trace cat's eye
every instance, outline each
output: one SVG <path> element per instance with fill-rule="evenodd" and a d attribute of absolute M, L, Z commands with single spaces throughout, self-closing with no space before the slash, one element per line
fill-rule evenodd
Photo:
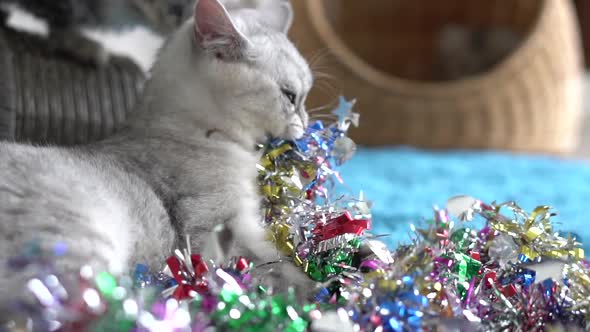
<path fill-rule="evenodd" d="M 295 93 L 287 89 L 281 89 L 282 92 L 285 96 L 289 100 L 291 104 L 295 105 L 296 103 L 296 97 L 297 97 Z"/>

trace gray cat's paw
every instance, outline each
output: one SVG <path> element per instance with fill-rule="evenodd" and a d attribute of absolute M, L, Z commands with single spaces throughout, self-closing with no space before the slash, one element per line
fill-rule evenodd
<path fill-rule="evenodd" d="M 110 56 L 109 52 L 99 43 L 81 34 L 77 30 L 52 30 L 49 39 L 55 51 L 56 51 L 80 63 L 100 67 L 106 66 L 109 62 Z"/>
<path fill-rule="evenodd" d="M 266 258 L 258 256 L 242 243 L 236 240 L 235 235 L 230 228 L 226 224 L 222 224 L 215 227 L 200 249 L 200 252 L 203 256 L 216 262 L 227 262 L 230 258 L 241 256 L 252 260 L 254 264 L 253 276 L 255 280 L 264 286 L 272 289 L 274 293 L 286 294 L 292 288 L 295 292 L 296 300 L 300 303 L 308 302 L 312 300 L 317 290 L 318 283 L 305 274 L 301 268 L 288 259 L 279 260 L 279 256 L 270 244 L 266 243 L 268 245 Z"/>

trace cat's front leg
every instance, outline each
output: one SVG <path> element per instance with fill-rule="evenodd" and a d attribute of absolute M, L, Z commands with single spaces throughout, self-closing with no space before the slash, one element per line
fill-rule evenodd
<path fill-rule="evenodd" d="M 234 256 L 242 256 L 251 257 L 258 263 L 266 263 L 279 260 L 280 256 L 275 248 L 267 239 L 266 232 L 262 224 L 262 219 L 258 209 L 258 204 L 256 200 L 232 195 L 228 191 L 220 190 L 223 194 L 211 194 L 206 197 L 202 195 L 188 195 L 177 201 L 172 212 L 178 228 L 182 229 L 183 236 L 189 235 L 192 249 L 195 253 L 201 253 L 215 261 L 228 259 Z M 212 242 L 217 242 L 217 249 L 210 246 Z"/>
<path fill-rule="evenodd" d="M 244 195 L 238 198 L 225 195 L 224 197 L 210 198 L 206 200 L 193 198 L 184 198 L 177 203 L 177 218 L 184 223 L 188 234 L 190 235 L 193 252 L 198 253 L 218 263 L 226 263 L 231 257 L 242 256 L 252 260 L 255 266 L 254 275 L 258 276 L 261 282 L 267 286 L 271 286 L 277 292 L 286 292 L 288 288 L 294 288 L 299 301 L 308 300 L 314 293 L 316 282 L 311 279 L 287 257 L 282 257 L 274 245 L 268 239 L 266 230 L 262 224 L 262 217 L 257 200 Z M 215 204 L 215 208 L 211 210 L 211 204 Z"/>
<path fill-rule="evenodd" d="M 298 267 L 294 263 L 290 257 L 282 256 L 268 237 L 268 232 L 262 224 L 263 218 L 257 200 L 251 200 L 247 197 L 243 197 L 238 204 L 240 208 L 233 219 L 228 220 L 227 227 L 235 239 L 233 247 L 229 252 L 229 257 L 242 256 L 249 258 L 256 264 L 253 273 L 267 287 L 271 286 L 275 292 L 286 293 L 289 288 L 293 288 L 299 302 L 308 301 L 314 293 L 316 282 L 311 279 Z"/>

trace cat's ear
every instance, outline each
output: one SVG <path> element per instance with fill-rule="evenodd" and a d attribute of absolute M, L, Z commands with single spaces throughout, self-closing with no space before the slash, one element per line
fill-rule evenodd
<path fill-rule="evenodd" d="M 194 10 L 195 33 L 197 44 L 208 53 L 214 54 L 218 57 L 224 59 L 239 59 L 243 54 L 249 43 L 248 39 L 240 32 L 234 23 L 225 7 L 221 4 L 219 0 L 197 0 Z"/>
<path fill-rule="evenodd" d="M 290 1 L 286 0 L 266 0 L 263 4 L 259 9 L 261 13 L 261 17 L 264 23 L 274 29 L 283 33 L 287 34 L 292 24 L 293 20 L 293 10 Z"/>

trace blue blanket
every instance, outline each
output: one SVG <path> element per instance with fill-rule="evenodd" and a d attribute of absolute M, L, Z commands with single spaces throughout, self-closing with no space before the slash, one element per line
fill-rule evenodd
<path fill-rule="evenodd" d="M 555 228 L 560 231 L 574 233 L 584 245 L 586 251 L 590 251 L 590 220 L 586 220 L 590 215 L 590 164 L 548 157 L 515 155 L 507 153 L 454 151 L 450 152 L 428 152 L 404 148 L 389 149 L 360 149 L 354 157 L 339 169 L 349 192 L 356 194 L 363 189 L 367 199 L 373 201 L 373 234 L 392 234 L 384 240 L 392 248 L 409 239 L 409 224 L 432 217 L 432 205 L 444 206 L 448 198 L 460 194 L 468 194 L 489 203 L 513 200 L 529 211 L 539 205 L 550 205 L 559 213 L 555 219 Z"/>

